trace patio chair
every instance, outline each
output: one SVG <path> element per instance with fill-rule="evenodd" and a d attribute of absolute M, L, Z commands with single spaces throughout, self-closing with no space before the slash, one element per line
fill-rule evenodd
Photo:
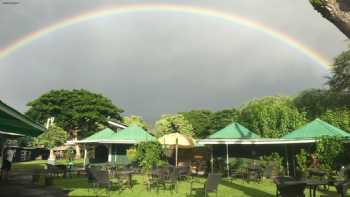
<path fill-rule="evenodd" d="M 176 169 L 177 171 L 179 180 L 186 180 L 187 178 L 188 177 L 189 177 L 191 173 L 190 172 L 190 167 L 188 166 L 181 166 Z"/>
<path fill-rule="evenodd" d="M 174 169 L 170 174 L 168 177 L 164 177 L 167 179 L 162 180 L 162 182 L 164 185 L 165 189 L 167 189 L 171 190 L 172 193 L 173 191 L 177 192 L 177 185 L 178 177 L 179 177 L 177 169 Z"/>
<path fill-rule="evenodd" d="M 88 193 L 90 189 L 90 188 L 94 188 L 95 186 L 96 179 L 93 174 L 92 171 L 92 169 L 90 168 L 86 168 L 86 172 L 88 181 L 89 188 L 88 186 Z"/>
<path fill-rule="evenodd" d="M 103 171 L 99 170 L 91 169 L 92 176 L 95 180 L 94 183 L 94 189 L 98 188 L 102 188 L 106 189 L 106 193 L 109 197 L 113 186 L 113 183 L 109 180 L 108 173 L 107 171 Z M 95 189 L 95 191 L 97 197 L 97 193 Z"/>
<path fill-rule="evenodd" d="M 337 192 L 341 197 L 345 197 L 348 189 L 350 185 L 350 181 L 349 177 L 350 169 L 348 168 L 342 168 L 339 172 L 339 177 L 343 180 L 334 181 L 333 184 L 335 187 Z"/>
<path fill-rule="evenodd" d="M 296 181 L 294 178 L 290 177 L 275 177 L 274 181 L 276 185 L 276 197 L 303 197 L 305 196 L 304 191 L 306 187 L 306 183 L 301 181 Z"/>
<path fill-rule="evenodd" d="M 204 187 L 198 188 L 194 188 L 194 183 L 198 183 L 200 182 L 193 181 L 191 182 L 190 189 L 190 196 L 192 196 L 192 192 L 195 190 L 198 190 L 204 193 L 204 197 L 207 197 L 209 192 L 215 192 L 217 197 L 218 195 L 218 186 L 220 182 L 221 178 L 221 174 L 216 174 L 212 173 L 214 174 L 209 174 L 207 179 L 203 186 Z"/>

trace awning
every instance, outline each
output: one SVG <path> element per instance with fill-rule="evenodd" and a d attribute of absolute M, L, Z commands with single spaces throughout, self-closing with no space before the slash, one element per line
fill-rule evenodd
<path fill-rule="evenodd" d="M 36 136 L 47 130 L 45 128 L 29 119 L 28 117 L 24 115 L 19 112 L 1 101 L 0 102 L 0 131 L 4 132 L 5 133 L 13 133 L 28 136 Z"/>

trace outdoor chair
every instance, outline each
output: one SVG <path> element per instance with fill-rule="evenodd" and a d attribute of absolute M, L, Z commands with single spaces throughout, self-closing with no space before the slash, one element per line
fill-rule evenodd
<path fill-rule="evenodd" d="M 59 177 L 61 175 L 65 176 L 66 171 L 62 167 L 60 168 L 54 165 L 50 164 L 46 164 L 47 170 L 47 174 L 48 176 Z"/>
<path fill-rule="evenodd" d="M 218 195 L 218 186 L 220 182 L 221 178 L 221 174 L 216 174 L 212 173 L 214 174 L 209 174 L 207 179 L 203 186 L 204 187 L 198 188 L 193 187 L 194 185 L 194 183 L 198 183 L 200 182 L 193 181 L 191 182 L 190 189 L 190 196 L 194 195 L 193 194 L 192 192 L 196 190 L 200 190 L 199 191 L 204 193 L 204 197 L 207 197 L 208 195 L 208 193 L 215 192 L 217 197 Z"/>
<path fill-rule="evenodd" d="M 178 176 L 178 172 L 175 168 L 166 179 L 162 180 L 165 188 L 166 189 L 168 188 L 169 190 L 177 192 L 177 183 L 179 175 Z"/>
<path fill-rule="evenodd" d="M 189 166 L 181 166 L 176 169 L 179 177 L 178 176 L 179 180 L 183 180 L 188 179 L 186 178 L 190 176 L 190 170 Z"/>
<path fill-rule="evenodd" d="M 343 180 L 336 180 L 332 183 L 335 187 L 337 192 L 341 197 L 345 197 L 348 189 L 350 185 L 350 181 L 349 177 L 350 169 L 346 168 L 342 168 L 339 172 L 339 178 Z"/>
<path fill-rule="evenodd" d="M 110 193 L 112 189 L 113 185 L 112 181 L 109 180 L 108 172 L 106 171 L 104 171 L 92 169 L 91 172 L 93 179 L 95 179 L 94 184 L 94 189 L 101 188 L 105 188 L 106 190 L 107 195 L 110 196 Z M 97 192 L 95 189 L 95 193 L 97 197 Z"/>
<path fill-rule="evenodd" d="M 306 187 L 306 183 L 302 181 L 297 181 L 293 178 L 291 177 L 275 177 L 274 181 L 276 185 L 276 197 L 303 197 L 305 196 L 304 191 Z"/>
<path fill-rule="evenodd" d="M 96 179 L 93 174 L 92 171 L 92 169 L 90 168 L 86 168 L 86 172 L 88 181 L 89 188 L 88 186 L 88 193 L 90 189 L 90 188 L 94 188 L 95 186 Z"/>

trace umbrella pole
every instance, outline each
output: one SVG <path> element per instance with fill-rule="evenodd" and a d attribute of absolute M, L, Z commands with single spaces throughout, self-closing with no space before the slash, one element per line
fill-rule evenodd
<path fill-rule="evenodd" d="M 177 168 L 178 162 L 178 144 L 176 144 L 176 148 L 175 157 L 175 165 Z"/>
<path fill-rule="evenodd" d="M 228 148 L 228 144 L 226 144 L 226 163 L 227 173 L 227 177 L 229 177 L 229 159 Z"/>
<path fill-rule="evenodd" d="M 211 163 L 210 161 L 211 165 L 211 173 L 215 172 L 214 171 L 213 166 L 214 159 L 213 158 L 213 144 L 211 147 L 211 161 L 210 159 Z"/>

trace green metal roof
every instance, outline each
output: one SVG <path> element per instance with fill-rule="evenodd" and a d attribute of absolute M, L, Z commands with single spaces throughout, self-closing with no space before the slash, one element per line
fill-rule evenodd
<path fill-rule="evenodd" d="M 213 134 L 207 137 L 209 139 L 253 139 L 260 138 L 260 136 L 259 136 L 238 123 L 235 122 L 231 124 Z"/>
<path fill-rule="evenodd" d="M 288 134 L 282 137 L 282 139 L 313 139 L 318 138 L 322 136 L 337 136 L 350 138 L 350 134 L 319 119 L 315 119 L 314 121 L 310 122 L 304 126 L 295 130 Z"/>
<path fill-rule="evenodd" d="M 151 141 L 156 140 L 156 138 L 148 133 L 148 132 L 139 127 L 135 125 L 132 125 L 128 127 L 117 132 L 116 134 L 112 136 L 110 140 L 134 140 L 138 142 L 145 141 Z"/>
<path fill-rule="evenodd" d="M 16 110 L 4 103 L 0 100 L 0 131 L 19 134 L 29 136 L 36 136 L 47 130 L 45 128 L 29 119 L 28 117 L 22 114 Z"/>
<path fill-rule="evenodd" d="M 153 136 L 146 131 L 139 127 L 135 125 L 131 125 L 131 126 L 116 132 L 109 128 L 107 128 L 92 135 L 79 142 L 84 143 L 89 143 L 93 142 L 100 143 L 106 142 L 104 143 L 138 143 L 144 141 L 150 141 L 157 140 Z"/>
<path fill-rule="evenodd" d="M 111 139 L 114 134 L 115 136 L 115 132 L 112 129 L 108 128 L 106 128 L 102 130 L 84 139 L 83 141 L 94 141 L 103 140 L 107 140 Z"/>

